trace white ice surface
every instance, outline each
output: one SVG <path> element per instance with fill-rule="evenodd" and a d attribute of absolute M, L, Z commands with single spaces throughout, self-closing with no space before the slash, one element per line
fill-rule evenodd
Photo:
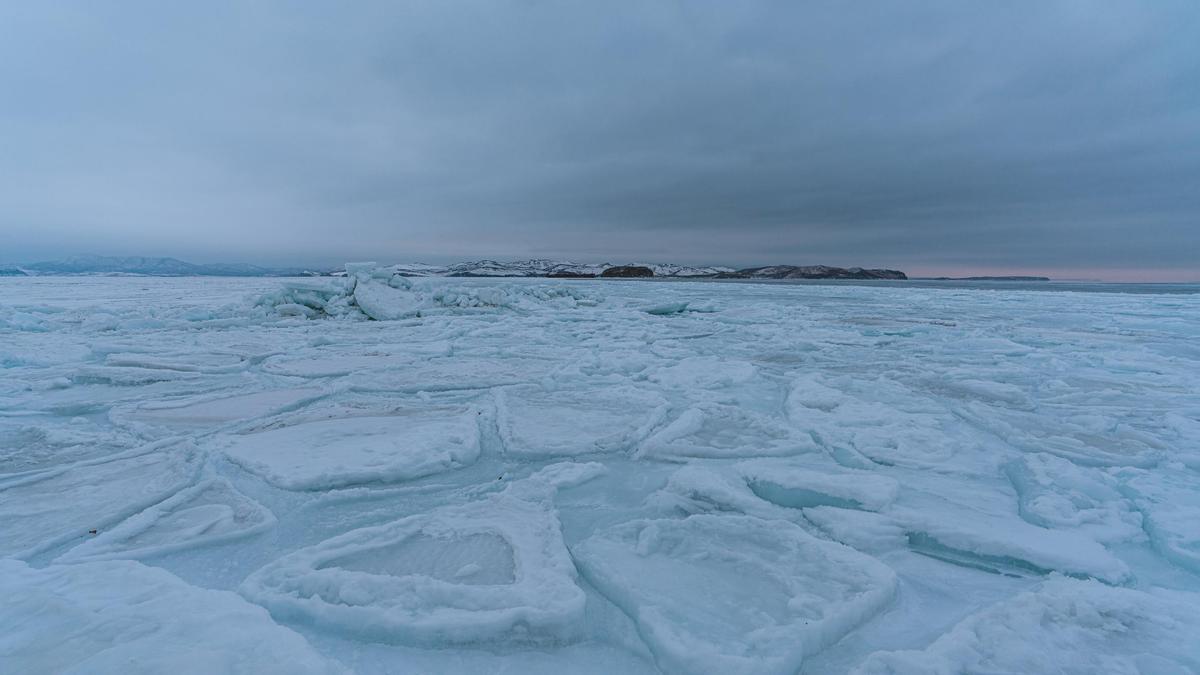
<path fill-rule="evenodd" d="M 279 487 L 296 490 L 341 487 L 362 483 L 402 481 L 465 466 L 475 461 L 480 451 L 480 410 L 449 406 L 396 410 L 385 416 L 365 416 L 306 422 L 249 433 L 229 435 L 213 442 L 233 461 Z"/>
<path fill-rule="evenodd" d="M 681 412 L 675 419 L 648 438 L 640 445 L 639 456 L 664 459 L 701 458 L 736 458 L 750 456 L 765 456 L 788 455 L 819 451 L 819 447 L 808 434 L 797 431 L 784 422 L 767 415 L 733 405 L 713 403 L 700 403 Z"/>
<path fill-rule="evenodd" d="M 497 415 L 500 434 L 509 455 L 531 457 L 548 457 L 631 451 L 665 415 L 665 400 L 651 392 L 631 387 L 587 387 L 579 390 L 545 389 L 534 385 L 497 389 Z"/>
<path fill-rule="evenodd" d="M 362 263 L 338 279 L 157 279 L 82 277 L 0 279 L 0 559 L 0 668 L 0 672 L 323 672 L 330 667 L 365 673 L 912 672 L 1198 672 L 1200 574 L 1200 295 L 922 288 L 917 284 L 864 285 L 398 277 L 389 269 Z"/>
<path fill-rule="evenodd" d="M 225 478 L 210 478 L 178 492 L 173 496 L 130 517 L 115 527 L 85 541 L 58 558 L 56 562 L 69 562 L 115 558 L 134 558 L 165 553 L 237 539 L 265 531 L 277 523 L 274 515 L 264 507 L 239 492 Z"/>
<path fill-rule="evenodd" d="M 1058 577 L 970 616 L 922 651 L 877 652 L 855 671 L 856 675 L 949 675 L 959 673 L 1059 673 L 1065 675 L 1089 675 L 1095 673 L 1142 675 L 1197 672 L 1200 667 L 1200 617 L 1196 609 L 1200 595 L 1192 592 L 1151 593 Z"/>
<path fill-rule="evenodd" d="M 158 401 L 143 402 L 114 409 L 110 415 L 115 423 L 140 424 L 158 426 L 181 431 L 214 429 L 241 420 L 253 419 L 289 409 L 320 397 L 323 393 L 320 389 L 312 387 L 295 387 L 234 395 L 204 396 L 199 398 L 168 402 Z"/>
<path fill-rule="evenodd" d="M 131 675 L 236 673 L 250 675 L 261 673 L 331 674 L 345 670 L 316 652 L 300 635 L 273 622 L 262 608 L 249 604 L 231 592 L 201 589 L 186 583 L 167 572 L 128 561 L 118 561 L 52 566 L 36 570 L 17 560 L 0 561 L 0 673 L 71 673 L 75 674 L 118 673 Z"/>
<path fill-rule="evenodd" d="M 0 555 L 21 557 L 28 556 L 67 542 L 87 538 L 90 531 L 103 529 L 186 488 L 194 478 L 199 468 L 199 456 L 193 445 L 187 442 L 173 443 L 153 443 L 112 458 L 85 461 L 59 469 L 53 469 L 8 483 L 0 483 Z"/>

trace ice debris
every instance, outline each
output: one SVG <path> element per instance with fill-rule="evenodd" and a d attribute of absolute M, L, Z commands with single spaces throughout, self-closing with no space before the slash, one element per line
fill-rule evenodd
<path fill-rule="evenodd" d="M 495 308 L 521 309 L 551 303 L 564 307 L 593 306 L 600 302 L 597 298 L 571 286 L 548 284 L 544 285 L 500 286 L 452 285 L 443 280 L 417 279 L 395 273 L 392 269 L 369 263 L 348 263 L 344 278 L 314 280 L 304 279 L 283 281 L 280 290 L 261 296 L 256 303 L 283 317 L 368 319 L 387 321 L 440 313 L 450 310 L 465 310 Z"/>

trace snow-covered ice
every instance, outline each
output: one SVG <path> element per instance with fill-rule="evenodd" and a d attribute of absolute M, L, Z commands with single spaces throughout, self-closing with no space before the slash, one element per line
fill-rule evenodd
<path fill-rule="evenodd" d="M 58 558 L 59 562 L 121 558 L 137 558 L 235 539 L 267 530 L 276 522 L 274 515 L 261 505 L 240 493 L 225 478 L 210 478 L 178 492 L 171 497 L 128 518 L 115 527 L 85 541 Z"/>
<path fill-rule="evenodd" d="M 820 540 L 791 523 L 735 515 L 695 515 L 682 519 L 631 521 L 605 530 L 579 544 L 574 551 L 587 579 L 633 618 L 660 666 L 671 672 L 740 673 L 792 673 L 800 667 L 806 654 L 818 652 L 879 611 L 895 590 L 895 573 L 877 560 L 839 544 Z"/>
<path fill-rule="evenodd" d="M 153 443 L 115 457 L 83 461 L 59 468 L 50 469 L 0 484 L 0 555 L 24 557 L 73 540 L 81 540 L 89 531 L 104 528 L 172 496 L 190 485 L 199 469 L 199 454 L 190 442 Z"/>
<path fill-rule="evenodd" d="M 1200 294 L 1037 291 L 883 285 L 404 277 L 395 269 L 361 262 L 336 279 L 32 277 L 0 278 L 0 673 L 222 672 L 825 673 L 1200 673 Z"/>
<path fill-rule="evenodd" d="M 276 486 L 289 489 L 320 489 L 365 483 L 402 481 L 468 465 L 476 460 L 480 451 L 480 421 L 483 411 L 464 407 L 432 406 L 388 411 L 386 415 L 357 416 L 304 422 L 250 433 L 233 434 L 214 441 L 213 446 L 221 449 L 231 460 Z"/>
<path fill-rule="evenodd" d="M 496 393 L 499 431 L 507 454 L 527 457 L 573 455 L 601 452 L 627 452 L 632 450 L 665 415 L 665 400 L 653 393 L 627 386 L 614 387 L 586 385 L 579 389 L 546 389 L 536 386 L 501 388 Z"/>
<path fill-rule="evenodd" d="M 575 581 L 576 574 L 550 501 L 557 483 L 576 484 L 603 471 L 602 464 L 552 466 L 481 499 L 408 516 L 388 524 L 355 530 L 286 556 L 251 575 L 241 586 L 243 595 L 268 607 L 277 616 L 299 618 L 368 639 L 437 645 L 505 640 L 512 642 L 563 642 L 581 632 L 586 597 Z"/>
<path fill-rule="evenodd" d="M 33 568 L 18 560 L 0 560 L 0 671 L 8 673 L 114 673 L 154 675 L 164 673 L 207 675 L 214 673 L 264 673 L 269 672 L 324 675 L 346 672 L 340 665 L 319 654 L 297 633 L 273 622 L 267 612 L 227 591 L 208 590 L 189 585 L 166 571 L 130 561 L 112 561 Z"/>
<path fill-rule="evenodd" d="M 970 616 L 921 651 L 886 651 L 874 653 L 855 671 L 856 675 L 915 675 L 965 673 L 1061 673 L 1065 675 L 1083 675 L 1097 673 L 1144 674 L 1191 673 L 1200 668 L 1200 620 L 1196 609 L 1200 596 L 1194 592 L 1150 593 L 1105 586 L 1093 581 L 1076 581 L 1058 577 Z"/>

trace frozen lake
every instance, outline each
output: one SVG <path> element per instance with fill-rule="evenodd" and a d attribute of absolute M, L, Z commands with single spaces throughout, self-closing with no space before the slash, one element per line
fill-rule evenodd
<path fill-rule="evenodd" d="M 310 672 L 717 673 L 1200 673 L 1200 297 L 1192 287 L 966 284 L 798 284 L 390 278 L 363 268 L 355 279 L 57 277 L 0 279 L 0 660 L 0 672 Z"/>

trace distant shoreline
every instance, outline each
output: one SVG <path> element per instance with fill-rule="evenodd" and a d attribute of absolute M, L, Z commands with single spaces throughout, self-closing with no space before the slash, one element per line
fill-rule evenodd
<path fill-rule="evenodd" d="M 1200 281 L 1186 282 L 1124 282 L 1061 280 L 1024 282 L 1018 281 L 977 281 L 918 279 L 896 280 L 872 279 L 783 279 L 688 277 L 599 278 L 497 277 L 425 277 L 430 280 L 442 280 L 448 283 L 484 284 L 500 282 L 524 283 L 571 282 L 590 282 L 602 285 L 625 282 L 643 282 L 660 283 L 683 282 L 784 286 L 873 287 L 896 290 L 902 289 L 1044 292 L 1115 293 L 1127 294 L 1200 295 Z M 191 280 L 218 283 L 233 283 L 239 281 L 267 282 L 272 280 L 328 278 L 305 275 L 279 276 L 138 275 L 133 274 L 48 274 L 31 276 L 0 276 L 0 285 L 13 288 L 15 284 L 30 283 L 81 282 L 89 278 L 98 281 L 125 280 L 131 283 L 146 282 L 152 279 L 167 281 L 176 280 Z"/>
<path fill-rule="evenodd" d="M 1002 281 L 1025 282 L 1048 282 L 1053 280 L 1049 277 L 1041 276 L 1027 276 L 1013 275 L 1011 276 L 979 276 L 957 277 L 909 277 L 913 280 L 930 281 Z"/>

